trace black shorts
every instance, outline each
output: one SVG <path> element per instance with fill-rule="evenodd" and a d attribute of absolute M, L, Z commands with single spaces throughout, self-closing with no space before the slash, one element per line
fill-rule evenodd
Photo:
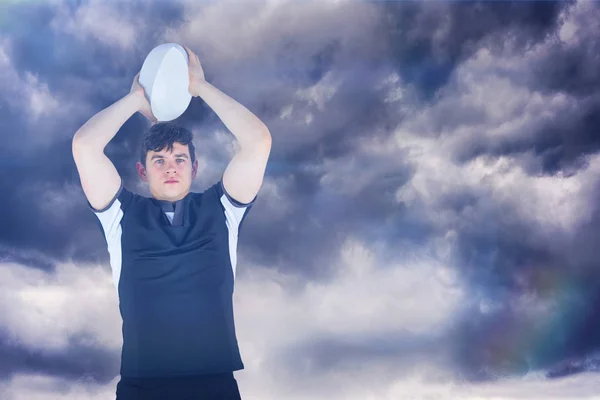
<path fill-rule="evenodd" d="M 212 374 L 187 376 L 152 378 L 121 378 L 117 385 L 116 392 L 116 400 L 220 400 L 242 400 L 237 383 L 232 373 Z"/>

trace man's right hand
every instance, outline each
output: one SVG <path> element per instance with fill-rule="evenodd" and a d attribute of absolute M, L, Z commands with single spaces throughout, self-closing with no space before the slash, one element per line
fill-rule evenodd
<path fill-rule="evenodd" d="M 158 121 L 152 112 L 150 104 L 145 96 L 145 92 L 143 88 L 139 82 L 139 78 L 140 72 L 138 72 L 134 78 L 133 81 L 130 92 L 132 94 L 138 98 L 140 102 L 140 107 L 139 112 L 143 115 L 155 125 Z"/>

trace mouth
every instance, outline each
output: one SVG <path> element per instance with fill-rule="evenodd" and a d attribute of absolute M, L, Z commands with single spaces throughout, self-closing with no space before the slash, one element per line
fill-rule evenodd
<path fill-rule="evenodd" d="M 172 184 L 180 182 L 178 181 L 174 180 L 170 180 L 165 182 L 167 184 Z"/>

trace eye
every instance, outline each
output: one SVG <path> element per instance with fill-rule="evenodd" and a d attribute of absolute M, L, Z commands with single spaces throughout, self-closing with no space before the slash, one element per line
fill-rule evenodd
<path fill-rule="evenodd" d="M 161 163 L 165 160 L 159 159 L 158 159 L 157 158 L 156 163 Z"/>
<path fill-rule="evenodd" d="M 178 163 L 180 161 L 184 161 L 186 160 L 179 158 L 181 159 L 177 159 Z"/>

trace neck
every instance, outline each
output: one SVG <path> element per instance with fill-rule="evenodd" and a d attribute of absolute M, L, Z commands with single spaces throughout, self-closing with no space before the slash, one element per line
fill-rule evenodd
<path fill-rule="evenodd" d="M 181 200 L 186 197 L 189 192 L 189 190 L 177 196 L 171 197 L 166 197 L 154 192 L 151 193 L 153 198 L 157 200 L 165 201 L 174 202 Z"/>

